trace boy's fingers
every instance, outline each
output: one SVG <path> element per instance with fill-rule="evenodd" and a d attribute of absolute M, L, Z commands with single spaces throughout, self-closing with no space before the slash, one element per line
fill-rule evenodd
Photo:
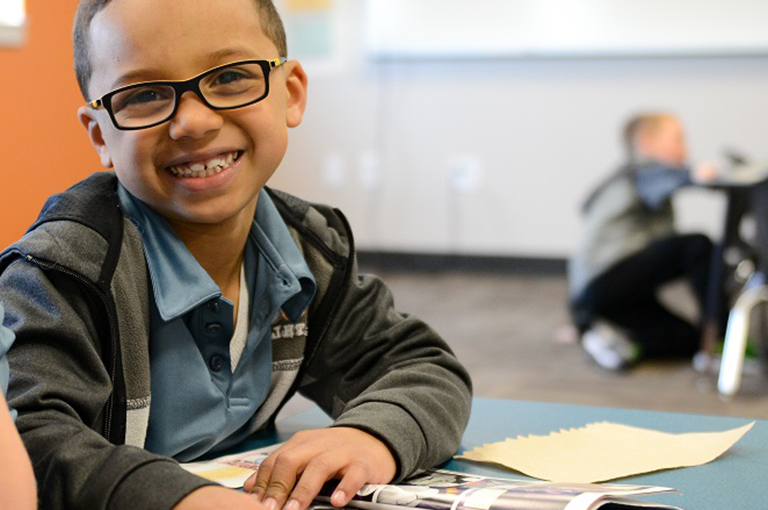
<path fill-rule="evenodd" d="M 318 494 L 323 486 L 339 470 L 326 461 L 323 457 L 319 457 L 312 460 L 306 467 L 294 489 L 290 496 L 290 500 L 286 503 L 285 510 L 305 510 Z"/>
<path fill-rule="evenodd" d="M 245 490 L 256 496 L 259 501 L 263 501 L 271 476 L 276 460 L 279 454 L 279 448 L 260 464 L 258 471 L 250 477 L 244 486 Z M 247 484 L 249 480 L 253 480 L 253 485 L 249 488 Z"/>
<path fill-rule="evenodd" d="M 334 507 L 345 507 L 353 497 L 364 485 L 370 481 L 370 474 L 368 469 L 363 465 L 359 463 L 350 465 L 331 497 L 331 502 Z"/>
<path fill-rule="evenodd" d="M 280 510 L 286 502 L 288 496 L 293 489 L 298 476 L 304 469 L 306 462 L 292 450 L 281 454 L 276 457 L 266 489 L 264 496 L 262 501 L 268 510 Z"/>
<path fill-rule="evenodd" d="M 243 488 L 245 493 L 253 494 L 255 495 L 254 489 L 257 476 L 256 472 L 251 475 L 248 478 L 244 483 Z"/>
<path fill-rule="evenodd" d="M 285 453 L 295 449 L 298 442 L 306 433 L 306 430 L 295 434 L 291 439 L 274 450 L 260 465 L 255 477 L 252 476 L 249 480 L 254 479 L 253 485 L 249 488 L 248 485 L 244 485 L 244 489 L 254 495 L 258 500 L 263 502 L 271 480 L 276 463 L 278 458 Z"/>

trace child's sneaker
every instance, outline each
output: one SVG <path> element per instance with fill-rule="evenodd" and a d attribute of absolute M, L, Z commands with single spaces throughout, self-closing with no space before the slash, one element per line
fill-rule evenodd
<path fill-rule="evenodd" d="M 626 369 L 633 365 L 640 357 L 640 348 L 620 331 L 614 327 L 604 322 L 597 322 L 581 336 L 581 344 L 584 349 L 599 366 L 608 370 L 617 371 Z"/>

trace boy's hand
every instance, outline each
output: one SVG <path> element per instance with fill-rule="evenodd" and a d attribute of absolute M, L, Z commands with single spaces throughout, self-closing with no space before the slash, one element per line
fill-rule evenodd
<path fill-rule="evenodd" d="M 331 498 L 331 503 L 337 507 L 344 507 L 365 483 L 389 483 L 396 473 L 396 462 L 388 447 L 378 439 L 358 429 L 343 427 L 332 428 L 299 432 L 269 456 L 261 465 L 259 471 L 246 481 L 244 489 L 254 494 L 263 503 L 267 510 L 280 510 L 284 505 L 285 510 L 305 510 L 328 480 L 336 478 L 340 481 Z"/>
<path fill-rule="evenodd" d="M 694 182 L 705 183 L 712 181 L 721 176 L 719 169 L 716 165 L 709 163 L 702 163 L 694 166 L 692 173 L 692 179 Z"/>
<path fill-rule="evenodd" d="M 219 486 L 206 486 L 192 492 L 179 502 L 175 506 L 173 510 L 219 510 L 223 509 L 244 510 L 264 510 L 264 506 L 260 503 L 244 493 Z"/>

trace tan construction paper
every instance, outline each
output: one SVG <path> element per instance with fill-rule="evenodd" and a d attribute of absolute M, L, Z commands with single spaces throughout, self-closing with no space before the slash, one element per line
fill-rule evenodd
<path fill-rule="evenodd" d="M 600 422 L 587 425 L 581 428 L 556 431 L 544 436 L 521 436 L 496 443 L 484 445 L 454 458 L 500 464 L 535 478 L 559 482 L 594 483 L 660 470 L 700 465 L 710 462 L 720 456 L 738 441 L 755 423 L 722 432 L 674 434 L 609 422 Z"/>

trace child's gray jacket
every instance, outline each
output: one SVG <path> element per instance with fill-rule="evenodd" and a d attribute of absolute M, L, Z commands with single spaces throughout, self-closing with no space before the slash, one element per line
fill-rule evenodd
<path fill-rule="evenodd" d="M 6 249 L 0 258 L 0 296 L 6 307 L 6 325 L 16 333 L 16 342 L 8 355 L 11 369 L 9 404 L 20 412 L 16 422 L 35 467 L 41 509 L 170 509 L 185 495 L 209 482 L 183 471 L 173 460 L 147 452 L 142 448 L 148 422 L 150 401 L 149 316 L 150 289 L 141 238 L 135 226 L 120 211 L 116 194 L 117 178 L 111 173 L 97 173 L 47 202 L 37 221 L 20 241 Z M 335 419 L 334 426 L 353 426 L 374 434 L 390 446 L 398 464 L 398 479 L 447 459 L 457 449 L 470 411 L 471 385 L 468 375 L 439 336 L 419 319 L 395 312 L 391 294 L 378 278 L 358 275 L 351 233 L 344 217 L 335 209 L 306 203 L 282 192 L 269 191 L 316 280 L 319 289 L 308 310 L 308 335 L 273 339 L 273 373 L 269 396 L 258 412 L 254 430 L 270 424 L 280 407 L 297 391 L 310 398 Z"/>
<path fill-rule="evenodd" d="M 680 187 L 691 184 L 689 173 L 685 167 L 680 168 L 649 161 L 627 163 L 610 176 L 593 191 L 583 208 L 585 222 L 580 242 L 569 262 L 568 273 L 570 298 L 577 298 L 594 279 L 621 261 L 645 249 L 654 241 L 674 234 L 674 215 L 671 196 Z"/>

